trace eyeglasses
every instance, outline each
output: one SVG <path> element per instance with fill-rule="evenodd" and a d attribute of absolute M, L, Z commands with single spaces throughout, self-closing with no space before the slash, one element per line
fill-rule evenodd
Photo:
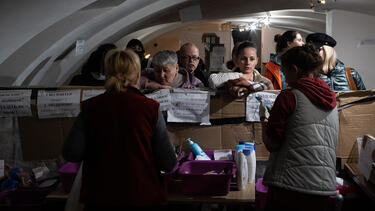
<path fill-rule="evenodd" d="M 200 57 L 194 56 L 182 56 L 182 59 L 185 60 L 199 61 Z"/>

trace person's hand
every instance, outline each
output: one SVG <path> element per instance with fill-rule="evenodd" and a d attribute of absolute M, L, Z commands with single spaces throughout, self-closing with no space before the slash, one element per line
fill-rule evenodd
<path fill-rule="evenodd" d="M 196 87 L 192 85 L 191 85 L 184 85 L 183 88 L 191 89 Z"/>
<path fill-rule="evenodd" d="M 241 77 L 240 78 L 229 80 L 227 80 L 231 82 L 230 83 L 236 86 L 250 87 L 251 85 L 249 81 Z"/>
<path fill-rule="evenodd" d="M 146 83 L 146 87 L 144 88 L 152 90 L 163 89 L 168 89 L 172 88 L 171 86 L 167 85 L 163 85 L 154 81 L 150 81 Z"/>
<path fill-rule="evenodd" d="M 172 87 L 168 85 L 160 85 L 160 88 L 158 89 L 171 89 Z"/>
<path fill-rule="evenodd" d="M 242 78 L 240 78 L 236 79 L 229 80 L 225 83 L 225 87 L 228 93 L 232 96 L 237 98 L 240 97 L 248 95 L 250 92 L 248 91 L 250 91 L 248 87 L 251 87 L 251 85 L 246 79 Z"/>
<path fill-rule="evenodd" d="M 259 116 L 261 121 L 264 122 L 268 122 L 269 114 L 270 116 L 269 112 L 266 107 L 263 103 L 262 99 L 260 102 L 259 109 Z"/>

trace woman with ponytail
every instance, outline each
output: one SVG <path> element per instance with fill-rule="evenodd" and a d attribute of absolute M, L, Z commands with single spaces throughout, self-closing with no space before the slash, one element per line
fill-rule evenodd
<path fill-rule="evenodd" d="M 269 186 L 265 210 L 332 210 L 333 201 L 329 196 L 336 195 L 336 149 L 339 128 L 335 94 L 319 76 L 323 63 L 322 59 L 314 47 L 310 44 L 291 48 L 280 57 L 288 88 L 280 92 L 271 110 L 268 120 L 260 114 L 263 126 L 263 141 L 270 154 L 268 165 L 262 183 Z"/>
<path fill-rule="evenodd" d="M 301 46 L 304 45 L 301 34 L 295 31 L 287 31 L 282 34 L 277 34 L 274 36 L 274 40 L 276 43 L 276 54 L 271 54 L 270 59 L 270 61 L 266 64 L 265 77 L 266 77 L 271 80 L 271 81 L 275 90 L 285 89 L 287 87 L 287 83 L 285 81 L 285 77 L 282 71 L 280 71 L 280 62 L 279 57 L 290 48 L 297 46 Z"/>
<path fill-rule="evenodd" d="M 163 117 L 159 107 L 159 103 L 144 96 L 138 89 L 141 67 L 138 56 L 131 50 L 113 50 L 107 53 L 104 66 L 106 77 L 105 88 L 107 92 L 82 102 L 82 111 L 76 120 L 63 146 L 63 156 L 67 161 L 76 162 L 83 161 L 82 174 L 82 182 L 80 199 L 85 205 L 84 211 L 99 210 L 162 210 L 162 204 L 166 203 L 166 190 L 161 178 L 160 171 L 168 172 L 175 166 L 176 160 L 173 148 L 170 142 Z"/>

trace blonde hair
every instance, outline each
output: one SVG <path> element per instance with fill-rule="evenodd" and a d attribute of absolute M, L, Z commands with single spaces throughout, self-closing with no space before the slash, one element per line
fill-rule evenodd
<path fill-rule="evenodd" d="M 337 58 L 336 53 L 333 47 L 325 45 L 322 46 L 324 53 L 324 59 L 323 66 L 322 68 L 323 72 L 327 74 L 329 72 L 333 70 L 336 65 L 336 60 Z"/>
<path fill-rule="evenodd" d="M 110 51 L 106 54 L 104 68 L 106 76 L 105 88 L 109 91 L 125 91 L 127 86 L 132 86 L 137 85 L 139 80 L 140 76 L 141 67 L 139 58 L 133 51 L 128 49 L 126 50 L 119 50 L 115 49 Z"/>

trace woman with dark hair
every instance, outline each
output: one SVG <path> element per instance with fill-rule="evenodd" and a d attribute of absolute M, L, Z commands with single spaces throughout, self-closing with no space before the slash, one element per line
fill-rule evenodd
<path fill-rule="evenodd" d="M 287 83 L 285 81 L 285 77 L 282 71 L 280 71 L 280 65 L 279 56 L 290 48 L 297 46 L 302 46 L 304 43 L 301 34 L 296 31 L 287 31 L 282 34 L 277 34 L 274 36 L 274 40 L 276 43 L 276 54 L 271 54 L 270 59 L 270 61 L 266 64 L 265 77 L 266 77 L 271 80 L 275 89 L 280 90 L 280 89 L 284 89 L 287 87 Z"/>
<path fill-rule="evenodd" d="M 105 44 L 103 44 L 98 47 L 95 51 L 91 53 L 88 59 L 84 64 L 81 71 L 81 74 L 79 75 L 74 76 L 69 84 L 69 85 L 88 86 L 104 86 L 105 81 L 104 66 L 104 60 L 106 53 L 110 50 L 117 48 L 116 45 L 109 43 Z"/>
<path fill-rule="evenodd" d="M 137 39 L 131 39 L 127 44 L 126 48 L 129 48 L 133 50 L 139 57 L 141 64 L 141 68 L 142 70 L 146 68 L 147 68 L 148 64 L 148 59 L 146 59 L 144 53 L 145 55 L 145 50 L 143 45 L 141 41 Z"/>
<path fill-rule="evenodd" d="M 232 96 L 237 97 L 241 97 L 253 92 L 265 90 L 269 89 L 273 89 L 272 83 L 266 78 L 261 75 L 255 68 L 258 62 L 257 52 L 257 48 L 255 43 L 248 41 L 243 41 L 238 47 L 235 52 L 234 56 L 235 62 L 237 66 L 234 70 L 234 72 L 230 72 L 214 74 L 210 74 L 209 81 L 210 87 L 214 89 L 219 88 L 225 86 L 227 90 Z"/>
<path fill-rule="evenodd" d="M 265 210 L 332 210 L 333 202 L 328 196 L 336 195 L 336 149 L 339 128 L 335 94 L 319 76 L 319 72 L 322 68 L 323 62 L 318 53 L 311 44 L 292 48 L 281 56 L 282 71 L 290 88 L 282 90 L 276 99 L 268 119 L 260 112 L 261 119 L 263 126 L 263 142 L 270 153 L 268 165 L 262 183 L 269 186 Z"/>

